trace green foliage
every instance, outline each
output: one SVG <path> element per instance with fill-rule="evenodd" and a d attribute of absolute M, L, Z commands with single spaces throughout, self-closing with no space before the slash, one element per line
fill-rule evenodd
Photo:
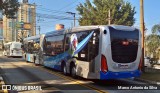
<path fill-rule="evenodd" d="M 158 55 L 158 52 L 155 51 L 159 51 L 157 49 L 159 48 L 160 44 L 160 36 L 155 34 L 150 34 L 152 35 L 147 36 L 146 40 L 147 50 L 148 48 L 148 53 L 149 55 L 154 54 L 154 56 Z"/>
<path fill-rule="evenodd" d="M 158 32 L 160 32 L 160 24 L 157 24 L 153 26 L 152 29 L 152 33 L 155 34 Z"/>
<path fill-rule="evenodd" d="M 16 12 L 17 12 L 19 7 L 19 3 L 18 0 L 0 0 L 0 10 L 4 11 L 3 12 L 3 15 L 6 15 L 7 18 L 15 18 Z"/>
<path fill-rule="evenodd" d="M 134 14 L 136 13 L 135 11 L 135 7 L 131 7 L 133 6 L 128 2 L 124 2 L 123 0 L 93 0 L 93 2 L 92 4 L 89 0 L 85 0 L 87 1 L 83 4 L 80 3 L 77 7 L 77 10 L 81 16 L 79 20 L 79 24 L 82 25 L 106 25 L 108 24 L 109 14 L 109 9 L 110 11 L 110 16 L 111 14 L 110 21 L 111 19 L 111 24 L 124 25 L 132 26 L 135 22 Z"/>
<path fill-rule="evenodd" d="M 152 53 L 155 57 L 159 55 L 159 50 L 158 49 L 160 45 L 160 34 L 159 36 L 157 32 L 159 32 L 160 30 L 160 25 L 158 24 L 157 24 L 153 26 L 152 29 L 152 34 L 146 37 L 146 45 L 148 50 L 148 54 L 151 55 Z"/>

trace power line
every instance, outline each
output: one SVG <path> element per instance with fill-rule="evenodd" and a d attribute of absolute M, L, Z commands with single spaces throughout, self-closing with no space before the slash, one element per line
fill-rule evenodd
<path fill-rule="evenodd" d="M 45 8 L 40 8 L 39 6 L 39 9 L 38 8 L 37 6 L 37 8 L 39 11 L 40 10 L 47 12 L 56 13 L 65 13 L 65 11 L 54 10 Z"/>
<path fill-rule="evenodd" d="M 71 17 L 62 16 L 56 15 L 52 15 L 39 13 L 32 12 L 30 13 L 35 13 L 36 14 L 35 17 L 38 17 L 50 19 L 55 19 L 68 20 L 75 20 Z M 27 12 L 31 12 L 23 9 L 19 9 L 22 10 Z M 25 12 L 23 13 L 26 14 Z"/>
<path fill-rule="evenodd" d="M 75 1 L 68 4 L 64 7 L 59 9 L 60 10 L 66 9 L 66 7 L 70 6 L 78 1 L 78 0 Z"/>
<path fill-rule="evenodd" d="M 59 11 L 67 8 L 67 7 L 69 7 L 75 3 L 78 2 L 78 0 L 75 1 L 70 3 L 70 4 L 68 4 L 65 7 L 63 7 L 57 10 L 52 10 L 52 9 L 43 8 L 41 7 L 41 9 L 37 9 L 42 11 L 45 11 L 45 12 L 51 12 L 51 13 L 55 13 L 55 14 L 66 14 L 66 12 L 65 11 Z M 69 10 L 74 7 L 69 8 Z M 74 6 L 75 7 L 75 6 Z M 40 7 L 39 7 L 40 8 Z M 68 11 L 68 10 L 67 10 Z"/>

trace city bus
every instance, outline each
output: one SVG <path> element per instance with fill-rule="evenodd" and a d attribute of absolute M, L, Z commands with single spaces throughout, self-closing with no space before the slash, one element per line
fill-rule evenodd
<path fill-rule="evenodd" d="M 44 41 L 42 40 L 44 39 L 41 40 L 41 37 L 43 37 L 43 34 L 39 35 L 28 37 L 24 39 L 24 42 L 22 48 L 23 46 L 23 53 L 24 51 L 23 56 L 27 63 L 28 62 L 32 62 L 36 64 L 37 64 L 37 60 L 38 62 L 40 57 L 38 56 L 39 54 L 39 52 L 41 48 L 41 41 Z"/>
<path fill-rule="evenodd" d="M 7 56 L 10 57 L 8 56 L 15 57 L 22 57 L 22 50 L 21 45 L 23 45 L 19 42 L 7 42 L 9 43 L 5 43 L 4 46 L 4 50 L 3 55 Z"/>
<path fill-rule="evenodd" d="M 103 25 L 105 26 L 85 26 L 75 27 L 71 29 L 58 31 L 54 31 L 46 33 L 43 40 L 43 46 L 42 44 L 43 52 L 43 62 L 42 64 L 46 67 L 52 68 L 61 71 L 66 75 L 69 74 L 73 77 L 79 76 L 84 78 L 91 79 L 95 79 L 104 80 L 113 79 L 126 78 L 139 77 L 141 74 L 141 68 L 142 64 L 141 59 L 141 35 L 140 31 L 136 28 L 127 26 L 117 25 L 112 25 L 108 26 Z"/>
<path fill-rule="evenodd" d="M 24 54 L 23 52 L 24 59 L 27 61 L 25 62 L 34 62 L 35 64 L 36 56 L 36 55 L 39 49 L 40 37 L 40 35 L 38 35 L 34 36 L 28 37 L 23 40 L 23 44 L 22 48 L 23 46 L 23 50 Z"/>

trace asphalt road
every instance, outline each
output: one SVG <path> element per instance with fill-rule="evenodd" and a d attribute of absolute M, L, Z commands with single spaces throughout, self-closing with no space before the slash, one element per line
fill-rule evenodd
<path fill-rule="evenodd" d="M 148 87 L 153 85 L 150 85 L 143 82 L 136 81 L 127 79 L 115 80 L 107 81 L 103 81 L 99 83 L 95 83 L 90 80 L 84 79 L 82 78 L 74 79 L 69 76 L 66 76 L 64 75 L 60 72 L 52 69 L 46 68 L 42 66 L 36 66 L 32 63 L 27 63 L 21 58 L 14 58 L 0 57 L 0 73 L 3 78 L 5 82 L 5 84 L 20 85 L 22 86 L 29 85 L 27 86 L 32 85 L 30 86 L 36 85 L 41 86 L 42 90 L 40 91 L 23 91 L 19 90 L 18 93 L 27 93 L 25 92 L 33 93 L 31 92 L 38 93 L 82 93 L 98 93 L 102 92 L 107 93 L 149 93 L 160 93 L 160 90 L 155 90 L 157 89 L 151 90 L 147 90 L 149 89 L 144 90 L 144 89 L 139 90 L 133 89 L 135 90 L 128 90 L 127 88 L 132 86 L 136 86 L 140 88 L 146 86 Z M 126 89 L 122 89 L 118 90 L 118 86 L 122 88 L 122 87 Z M 15 93 L 16 93 L 16 91 L 10 91 L 8 92 Z"/>

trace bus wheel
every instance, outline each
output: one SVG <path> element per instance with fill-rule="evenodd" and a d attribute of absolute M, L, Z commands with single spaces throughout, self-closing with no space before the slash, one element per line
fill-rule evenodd
<path fill-rule="evenodd" d="M 71 70 L 71 75 L 73 78 L 77 78 L 76 73 L 76 69 L 75 65 L 72 65 Z"/>
<path fill-rule="evenodd" d="M 34 65 L 35 63 L 36 58 L 35 56 L 33 62 L 34 60 Z"/>
<path fill-rule="evenodd" d="M 25 54 L 25 60 L 28 64 L 28 62 Z"/>
<path fill-rule="evenodd" d="M 62 70 L 64 75 L 67 75 L 67 71 L 66 66 L 64 63 L 62 66 Z"/>

